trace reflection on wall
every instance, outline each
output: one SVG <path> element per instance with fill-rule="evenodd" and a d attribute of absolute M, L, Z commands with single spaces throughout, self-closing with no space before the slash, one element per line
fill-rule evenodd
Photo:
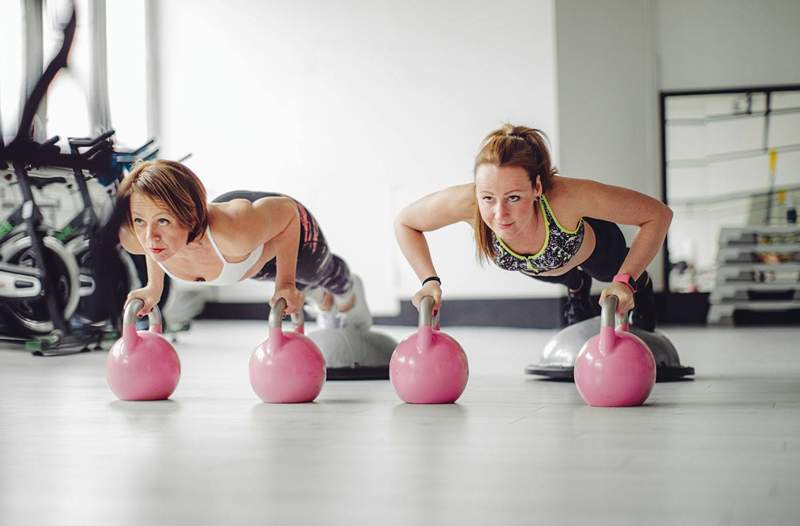
<path fill-rule="evenodd" d="M 788 223 L 800 202 L 800 91 L 765 91 L 694 95 L 671 95 L 666 98 L 665 115 L 667 201 L 675 213 L 668 237 L 670 261 L 673 269 L 670 275 L 670 289 L 675 292 L 710 291 L 714 284 L 719 234 L 722 228 L 750 225 L 776 225 Z"/>

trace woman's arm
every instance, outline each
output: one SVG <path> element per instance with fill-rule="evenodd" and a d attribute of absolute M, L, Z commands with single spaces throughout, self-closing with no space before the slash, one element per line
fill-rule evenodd
<path fill-rule="evenodd" d="M 616 274 L 629 274 L 634 280 L 638 279 L 657 254 L 663 243 L 672 218 L 672 211 L 661 202 L 638 192 L 620 187 L 612 186 L 590 181 L 581 181 L 575 188 L 581 215 L 618 223 L 638 226 L 639 230 L 632 242 L 627 256 Z M 617 296 L 619 300 L 617 311 L 624 314 L 635 307 L 634 294 L 627 285 L 614 281 L 601 292 L 600 303 L 610 294 Z"/>
<path fill-rule="evenodd" d="M 289 198 L 269 198 L 271 202 L 264 205 L 254 204 L 254 210 L 267 220 L 268 227 L 263 234 L 264 243 L 271 243 L 275 250 L 276 258 L 276 274 L 275 285 L 276 289 L 295 286 L 298 251 L 300 240 L 300 227 L 299 214 L 296 203 Z"/>
<path fill-rule="evenodd" d="M 286 197 L 266 197 L 258 200 L 244 210 L 236 222 L 242 234 L 241 239 L 249 245 L 245 250 L 252 250 L 260 244 L 275 251 L 276 267 L 275 292 L 270 302 L 271 306 L 280 298 L 284 298 L 287 303 L 286 313 L 291 314 L 302 308 L 303 296 L 296 288 L 295 282 L 298 252 L 300 241 L 300 220 L 296 202 Z"/>
<path fill-rule="evenodd" d="M 157 263 L 148 256 L 136 237 L 125 226 L 119 229 L 119 235 L 120 243 L 125 250 L 132 254 L 145 256 L 147 272 L 147 282 L 144 287 L 130 291 L 126 300 L 126 304 L 135 298 L 141 299 L 145 303 L 137 314 L 141 316 L 148 314 L 153 307 L 159 302 L 163 292 L 165 272 Z"/>
<path fill-rule="evenodd" d="M 667 206 L 654 198 L 632 190 L 591 181 L 581 180 L 575 194 L 581 201 L 581 215 L 609 221 L 620 224 L 634 225 L 640 228 L 632 241 L 629 252 L 617 274 L 630 274 L 635 280 L 644 272 L 651 261 L 655 258 L 665 239 L 673 214 Z"/>
<path fill-rule="evenodd" d="M 404 256 L 420 280 L 436 275 L 429 248 L 423 232 L 432 231 L 457 222 L 472 220 L 475 208 L 474 184 L 454 186 L 426 196 L 403 208 L 395 218 L 394 227 L 397 241 Z M 421 297 L 430 293 L 436 301 L 436 310 L 440 304 L 441 290 L 436 281 L 430 281 L 414 297 L 412 301 L 417 307 Z"/>

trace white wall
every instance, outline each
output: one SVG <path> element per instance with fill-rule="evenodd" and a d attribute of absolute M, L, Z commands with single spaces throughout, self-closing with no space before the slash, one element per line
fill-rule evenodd
<path fill-rule="evenodd" d="M 658 144 L 658 95 L 656 62 L 655 13 L 652 1 L 608 0 L 557 0 L 556 5 L 556 20 L 560 170 L 564 176 L 593 179 L 605 183 L 627 187 L 661 199 Z M 660 254 L 648 268 L 658 289 L 663 278 Z M 633 227 L 622 227 L 629 241 L 637 229 Z M 594 290 L 599 291 L 604 286 L 596 282 Z"/>
<path fill-rule="evenodd" d="M 10 142 L 16 136 L 18 121 L 20 117 L 22 93 L 25 76 L 22 51 L 24 46 L 23 27 L 23 15 L 20 2 L 0 2 L 0 17 L 3 21 L 2 28 L 4 36 L 4 45 L 0 46 L 0 62 L 3 66 L 3 73 L 0 77 L 0 133 L 5 143 Z"/>
<path fill-rule="evenodd" d="M 148 106 L 146 86 L 146 33 L 145 4 L 144 0 L 127 0 L 123 2 L 108 1 L 106 6 L 107 22 L 107 58 L 109 103 L 112 122 L 116 132 L 115 139 L 117 143 L 131 149 L 138 148 L 149 139 L 147 127 L 147 116 Z"/>
<path fill-rule="evenodd" d="M 472 160 L 482 137 L 506 120 L 536 126 L 548 132 L 558 153 L 552 0 L 506 0 L 490 4 L 480 1 L 453 2 L 445 0 L 408 2 L 353 0 L 326 2 L 309 0 L 265 2 L 246 0 L 225 2 L 179 0 L 154 3 L 159 19 L 161 136 L 166 157 L 195 153 L 189 164 L 207 184 L 212 196 L 236 188 L 280 191 L 295 196 L 310 208 L 320 222 L 333 250 L 345 257 L 364 278 L 373 311 L 389 313 L 396 309 L 398 298 L 411 296 L 418 283 L 397 249 L 392 230 L 393 217 L 400 207 L 427 192 L 471 180 Z M 430 236 L 437 267 L 449 297 L 524 297 L 562 294 L 560 289 L 493 268 L 480 269 L 475 260 L 471 231 L 466 226 L 454 226 Z M 270 289 L 249 284 L 220 291 L 221 301 L 263 300 Z"/>
<path fill-rule="evenodd" d="M 666 90 L 710 88 L 800 83 L 800 67 L 797 62 L 800 55 L 800 0 L 657 0 L 661 87 Z"/>
<path fill-rule="evenodd" d="M 146 140 L 146 119 L 142 118 L 147 106 L 143 79 L 145 60 L 143 48 L 145 42 L 143 0 L 128 0 L 124 2 L 108 2 L 108 8 L 99 11 L 106 14 L 109 95 L 113 125 L 117 132 L 115 138 L 117 144 L 126 147 L 137 147 Z M 69 58 L 68 68 L 60 71 L 49 88 L 46 101 L 47 115 L 46 130 L 38 129 L 42 137 L 59 135 L 66 151 L 66 138 L 92 135 L 90 112 L 93 104 L 90 88 L 95 55 L 91 39 L 93 27 L 89 9 L 95 4 L 87 0 L 75 0 L 77 15 L 77 28 Z M 26 53 L 23 42 L 23 14 L 19 1 L 0 2 L 0 17 L 5 42 L 0 48 L 0 63 L 4 67 L 0 78 L 0 117 L 4 138 L 8 141 L 16 134 L 20 110 L 23 102 L 22 92 L 25 79 Z M 71 2 L 64 0 L 48 0 L 43 15 L 43 66 L 47 65 L 61 46 L 63 26 L 67 21 L 71 10 Z"/>

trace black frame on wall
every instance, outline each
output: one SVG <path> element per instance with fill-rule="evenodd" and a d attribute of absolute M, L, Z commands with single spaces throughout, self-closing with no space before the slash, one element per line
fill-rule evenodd
<path fill-rule="evenodd" d="M 790 91 L 800 91 L 800 84 L 749 86 L 729 88 L 687 90 L 666 90 L 660 91 L 659 98 L 660 137 L 661 171 L 662 201 L 668 205 L 667 187 L 666 108 L 667 97 L 737 94 L 764 93 L 767 97 L 765 117 L 768 123 L 771 110 L 771 93 Z M 663 247 L 664 289 L 664 293 L 671 293 L 669 278 L 671 267 L 668 242 L 666 238 Z"/>

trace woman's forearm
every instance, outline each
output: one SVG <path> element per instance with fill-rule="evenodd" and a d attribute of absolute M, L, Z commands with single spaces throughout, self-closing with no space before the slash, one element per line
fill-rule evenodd
<path fill-rule="evenodd" d="M 159 292 L 163 291 L 165 271 L 153 260 L 149 256 L 145 255 L 146 260 L 147 276 L 148 281 L 146 285 L 147 287 L 156 288 Z"/>

